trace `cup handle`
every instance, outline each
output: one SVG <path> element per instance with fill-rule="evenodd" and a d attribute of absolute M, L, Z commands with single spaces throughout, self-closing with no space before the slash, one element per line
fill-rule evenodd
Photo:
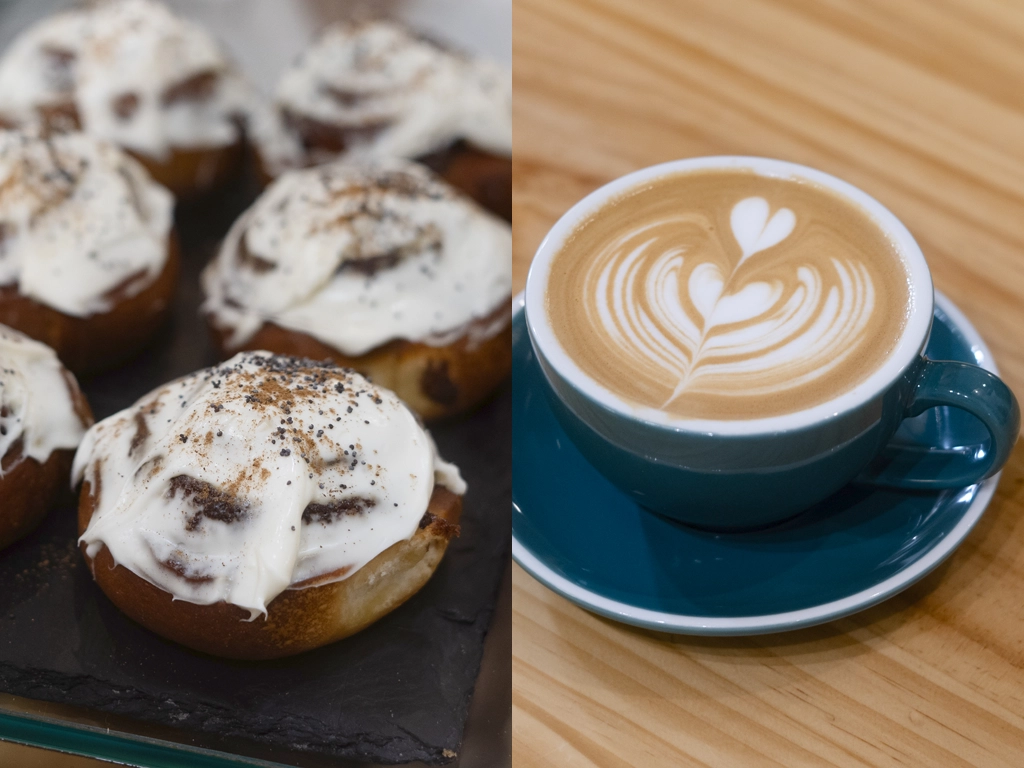
<path fill-rule="evenodd" d="M 911 394 L 901 418 L 914 417 L 935 406 L 955 407 L 967 411 L 983 423 L 990 435 L 990 442 L 986 449 L 969 451 L 922 446 L 903 446 L 889 443 L 854 482 L 911 490 L 933 490 L 962 488 L 976 483 L 1001 469 L 1009 457 L 1020 430 L 1020 411 L 1015 396 L 997 376 L 975 365 L 949 361 L 934 361 L 923 358 L 911 385 Z"/>

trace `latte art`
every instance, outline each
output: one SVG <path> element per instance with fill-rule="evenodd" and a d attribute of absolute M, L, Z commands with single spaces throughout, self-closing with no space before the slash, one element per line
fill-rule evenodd
<path fill-rule="evenodd" d="M 809 407 L 850 389 L 881 365 L 901 334 L 910 300 L 906 271 L 898 255 L 865 213 L 826 190 L 792 181 L 759 177 L 751 173 L 715 171 L 671 177 L 610 204 L 580 228 L 553 262 L 548 291 L 548 310 L 562 346 L 589 376 L 626 399 L 681 417 L 724 419 L 775 415 Z"/>
<path fill-rule="evenodd" d="M 733 270 L 724 273 L 723 264 L 689 257 L 670 238 L 655 225 L 626 236 L 601 253 L 588 275 L 586 291 L 593 289 L 600 322 L 623 355 L 636 358 L 635 365 L 657 365 L 679 380 L 663 409 L 687 391 L 720 390 L 719 377 L 729 377 L 733 387 L 741 378 L 748 393 L 772 393 L 778 384 L 765 378 L 765 373 L 786 368 L 792 384 L 819 378 L 841 362 L 867 323 L 874 305 L 874 291 L 869 273 L 862 264 L 834 259 L 824 275 L 813 265 L 801 265 L 779 275 L 743 283 L 744 263 L 751 257 L 785 239 L 794 229 L 793 211 L 783 208 L 768 219 L 768 201 L 754 196 L 737 203 L 731 214 L 732 232 L 743 253 Z M 672 223 L 686 226 L 685 218 Z"/>

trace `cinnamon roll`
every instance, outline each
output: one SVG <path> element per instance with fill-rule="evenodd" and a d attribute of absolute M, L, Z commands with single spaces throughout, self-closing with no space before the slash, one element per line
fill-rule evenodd
<path fill-rule="evenodd" d="M 0 326 L 0 550 L 24 536 L 35 528 L 54 504 L 68 495 L 68 482 L 73 453 L 92 420 L 91 411 L 72 374 L 61 364 L 52 350 L 7 327 Z"/>
<path fill-rule="evenodd" d="M 346 637 L 380 618 L 417 592 L 437 568 L 450 538 L 456 534 L 465 486 L 456 467 L 441 460 L 429 435 L 399 398 L 354 372 L 327 364 L 257 352 L 240 354 L 226 362 L 167 384 L 90 429 L 76 454 L 72 476 L 82 484 L 79 510 L 80 546 L 98 585 L 124 613 L 158 634 L 197 650 L 230 658 L 266 659 L 297 653 Z"/>
<path fill-rule="evenodd" d="M 492 392 L 511 370 L 511 233 L 509 225 L 483 210 L 421 166 L 402 160 L 368 160 L 357 163 L 340 162 L 281 175 L 232 227 L 216 259 L 203 271 L 204 310 L 222 352 L 259 348 L 317 358 L 329 357 L 341 365 L 355 368 L 395 392 L 426 420 L 467 411 Z"/>
<path fill-rule="evenodd" d="M 276 92 L 276 112 L 256 122 L 254 139 L 265 175 L 272 178 L 286 169 L 326 162 L 341 157 L 403 157 L 424 163 L 492 211 L 511 221 L 512 74 L 495 63 L 453 52 L 388 21 L 333 26 L 281 77 Z"/>
<path fill-rule="evenodd" d="M 152 0 L 108 0 L 54 15 L 25 30 L 12 44 L 0 61 L 0 124 L 8 126 L 40 126 L 49 131 L 80 130 L 115 143 L 134 155 L 158 182 L 180 197 L 190 197 L 216 186 L 237 168 L 244 150 L 243 123 L 252 92 L 205 29 L 172 14 L 165 6 Z"/>
<path fill-rule="evenodd" d="M 178 260 L 172 229 L 173 198 L 166 190 L 153 182 L 141 165 L 114 146 L 81 133 L 55 134 L 47 138 L 13 131 L 0 131 L 0 321 L 54 348 L 65 365 L 80 375 L 111 367 L 143 348 L 167 317 L 177 280 Z"/>

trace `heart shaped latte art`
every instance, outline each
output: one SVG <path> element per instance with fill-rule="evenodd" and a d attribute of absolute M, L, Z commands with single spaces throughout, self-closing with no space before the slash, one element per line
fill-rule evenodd
<path fill-rule="evenodd" d="M 733 243 L 715 242 L 702 222 L 681 215 L 663 227 L 653 223 L 619 238 L 600 253 L 590 267 L 598 322 L 620 354 L 639 370 L 656 368 L 670 391 L 663 408 L 689 392 L 710 391 L 727 394 L 732 388 L 745 395 L 764 394 L 808 383 L 825 375 L 846 356 L 870 318 L 874 303 L 874 287 L 867 266 L 852 259 L 819 259 L 816 263 L 758 262 L 758 256 L 785 244 L 798 225 L 794 212 L 784 206 L 773 209 L 763 197 L 747 197 L 733 205 L 729 219 Z M 757 278 L 743 279 L 750 265 L 779 263 L 778 268 L 756 268 Z M 692 230 L 694 237 L 673 240 L 669 233 Z"/>
<path fill-rule="evenodd" d="M 688 284 L 689 299 L 704 320 L 704 329 L 708 330 L 720 324 L 744 322 L 764 314 L 779 300 L 782 290 L 780 285 L 763 282 L 752 282 L 729 294 L 722 296 L 725 281 L 717 265 L 710 263 L 702 263 L 691 272 Z"/>
<path fill-rule="evenodd" d="M 741 263 L 750 256 L 778 244 L 791 234 L 795 226 L 796 221 L 794 213 L 786 208 L 779 209 L 769 217 L 769 203 L 762 197 L 752 197 L 742 200 L 734 206 L 731 213 L 730 222 L 733 234 L 742 251 Z"/>

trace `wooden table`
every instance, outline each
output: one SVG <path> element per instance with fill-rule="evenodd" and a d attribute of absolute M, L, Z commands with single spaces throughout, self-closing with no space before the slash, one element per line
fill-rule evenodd
<path fill-rule="evenodd" d="M 522 287 L 533 251 L 559 215 L 590 190 L 633 169 L 669 159 L 709 154 L 754 154 L 798 161 L 838 175 L 876 196 L 909 226 L 930 261 L 936 284 L 966 312 L 989 343 L 1005 378 L 1020 397 L 1024 387 L 1024 4 L 994 0 L 514 0 L 514 261 L 517 286 Z M 939 766 L 1023 766 L 1024 747 L 1024 442 L 1020 443 L 1005 471 L 996 498 L 976 529 L 943 567 L 904 593 L 871 610 L 818 628 L 747 639 L 694 639 L 634 629 L 589 614 L 547 590 L 518 567 L 513 576 L 513 750 L 515 766 Z"/>

